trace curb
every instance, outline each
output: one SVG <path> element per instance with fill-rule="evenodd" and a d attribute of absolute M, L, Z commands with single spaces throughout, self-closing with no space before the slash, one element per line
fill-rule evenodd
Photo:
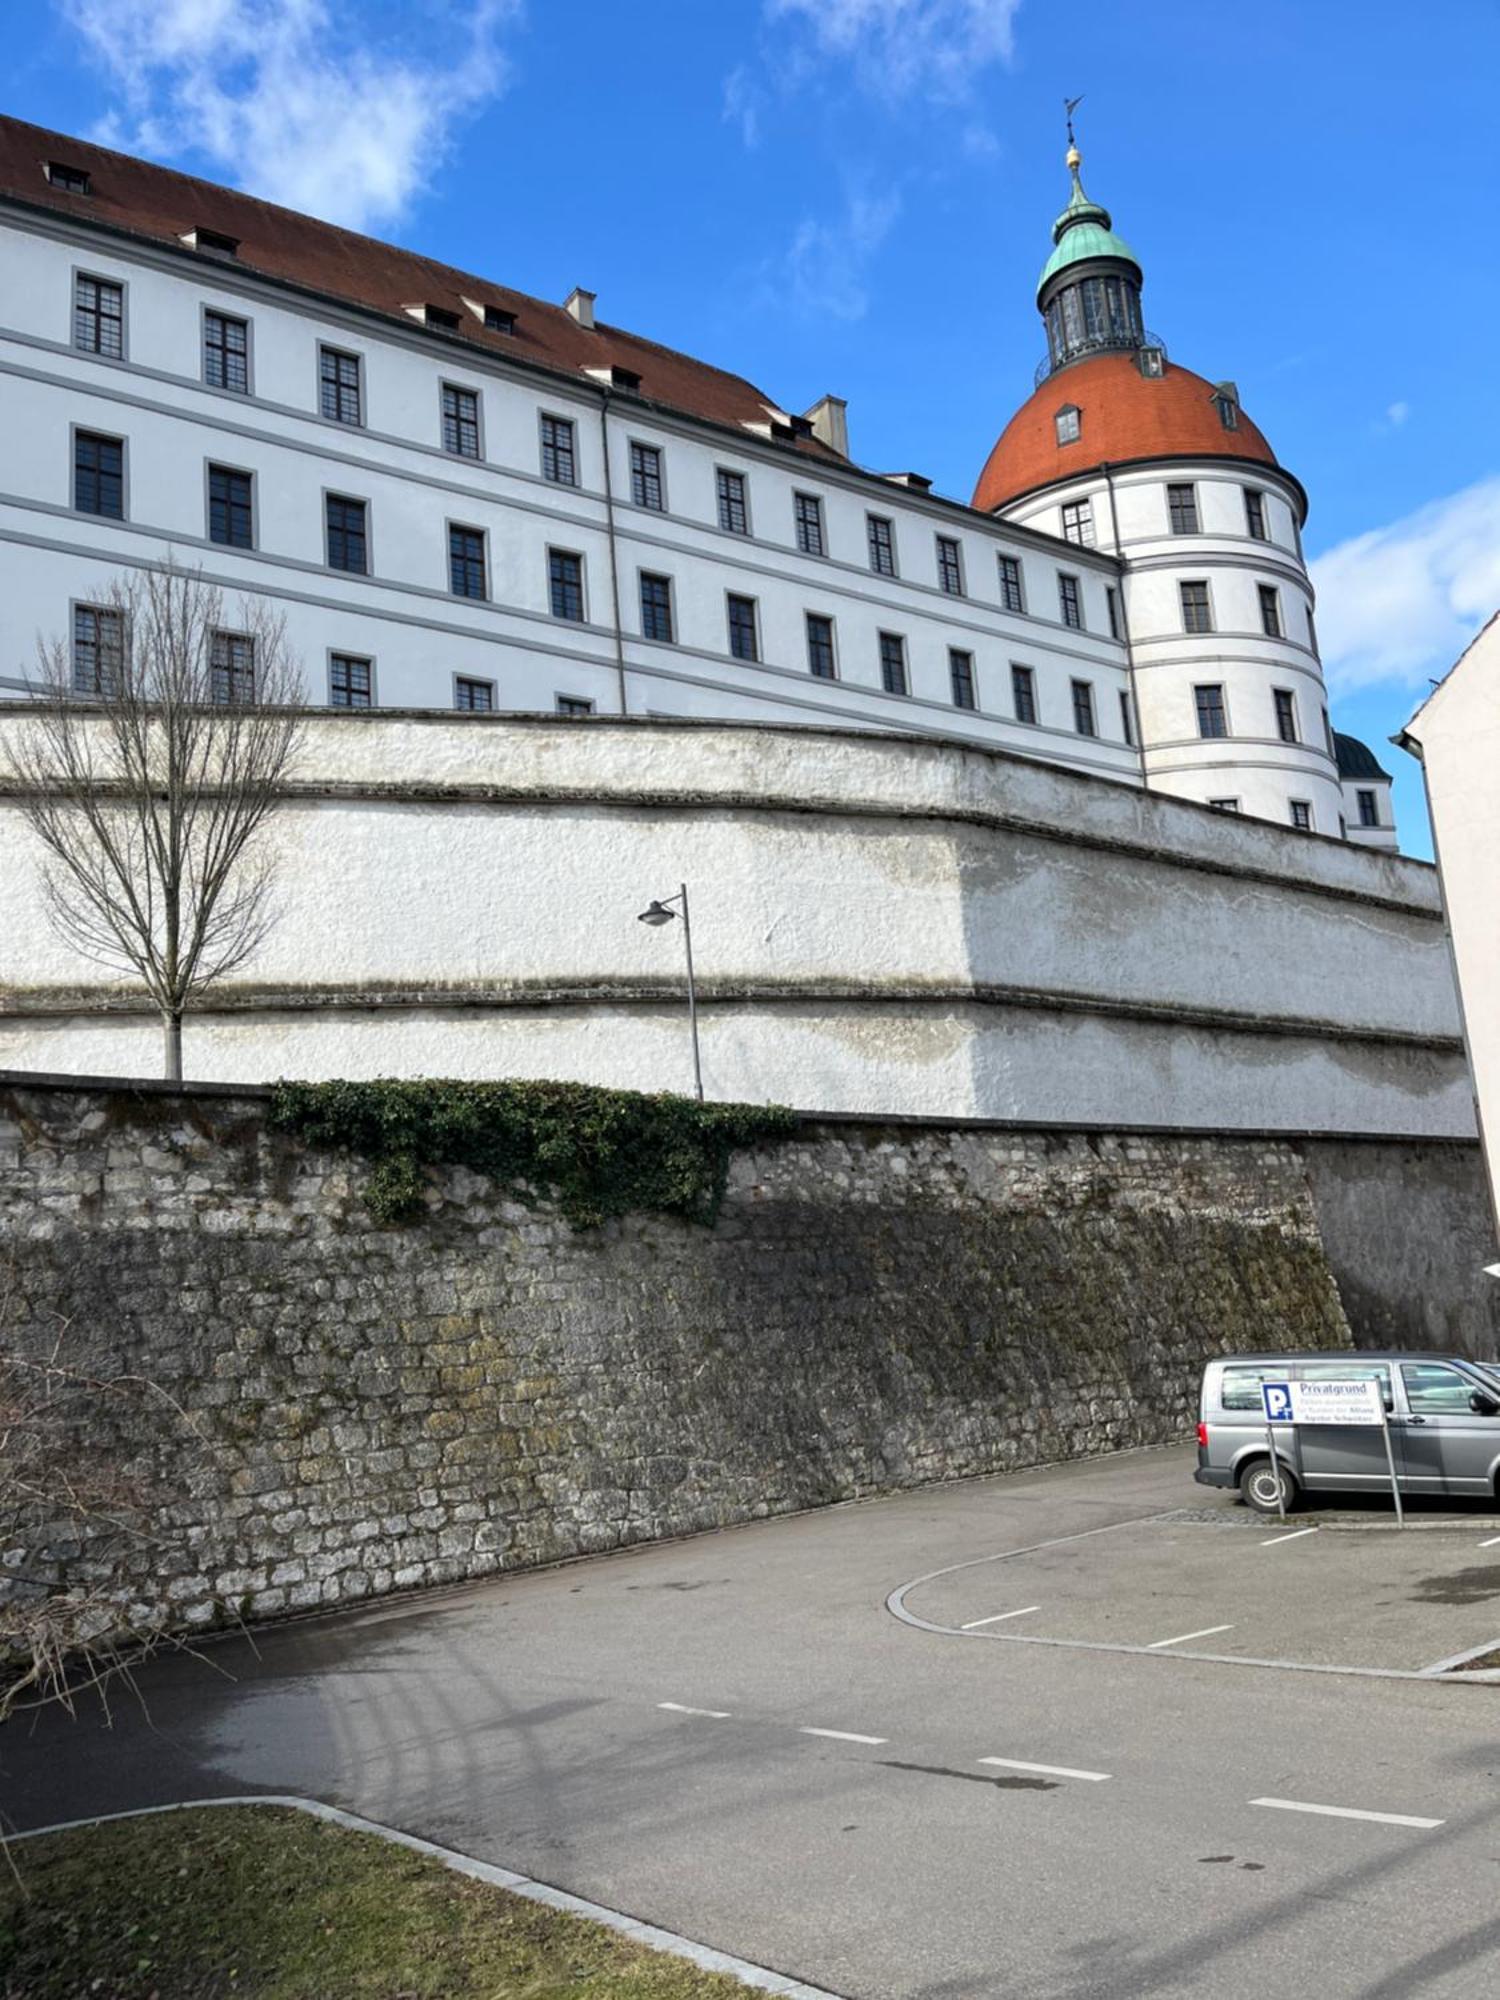
<path fill-rule="evenodd" d="M 827 1989 L 817 1988 L 511 1871 L 316 1800 L 296 1795 L 257 1794 L 188 1800 L 51 1824 L 7 1836 L 12 1843 L 128 1819 L 218 1807 L 270 1806 L 295 1809 L 349 1830 L 369 1834 L 438 1861 L 455 1872 L 567 1914 L 586 1918 L 644 1947 L 685 1959 L 704 1971 L 729 1975 L 747 1987 L 792 2000 L 842 2000 Z"/>

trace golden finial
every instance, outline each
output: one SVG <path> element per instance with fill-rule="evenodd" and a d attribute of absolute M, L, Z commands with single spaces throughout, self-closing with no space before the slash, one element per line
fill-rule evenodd
<path fill-rule="evenodd" d="M 1081 154 L 1077 146 L 1072 116 L 1083 99 L 1082 94 L 1071 99 L 1065 98 L 1065 115 L 1069 145 L 1064 164 L 1075 174 L 1081 165 Z"/>

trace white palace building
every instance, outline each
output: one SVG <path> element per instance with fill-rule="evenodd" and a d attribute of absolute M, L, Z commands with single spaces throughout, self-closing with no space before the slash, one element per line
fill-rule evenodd
<path fill-rule="evenodd" d="M 1037 294 L 1049 348 L 1034 391 L 1001 434 L 968 505 L 939 496 L 916 472 L 872 473 L 850 459 L 844 403 L 830 394 L 802 415 L 780 408 L 747 381 L 605 323 L 582 288 L 559 306 L 220 187 L 7 118 L 0 134 L 0 692 L 24 694 L 40 640 L 70 633 L 79 690 L 87 693 L 112 642 L 106 584 L 169 553 L 236 595 L 262 596 L 281 610 L 315 702 L 337 707 L 617 715 L 880 729 L 978 744 L 1321 835 L 1394 850 L 1389 779 L 1365 747 L 1331 730 L 1300 536 L 1307 501 L 1225 381 L 1212 383 L 1176 364 L 1141 317 L 1141 267 L 1067 160 L 1073 184 Z M 225 634 L 226 686 L 254 669 Z"/>

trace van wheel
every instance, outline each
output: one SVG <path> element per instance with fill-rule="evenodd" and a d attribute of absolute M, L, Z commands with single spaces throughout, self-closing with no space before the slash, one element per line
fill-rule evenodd
<path fill-rule="evenodd" d="M 1279 1460 L 1274 1468 L 1268 1456 L 1250 1461 L 1242 1470 L 1239 1479 L 1239 1488 L 1242 1499 L 1250 1508 L 1264 1515 L 1278 1515 L 1283 1508 L 1288 1513 L 1294 1512 L 1300 1503 L 1300 1488 L 1288 1469 Z M 1278 1503 L 1278 1482 L 1280 1487 L 1280 1507 Z"/>

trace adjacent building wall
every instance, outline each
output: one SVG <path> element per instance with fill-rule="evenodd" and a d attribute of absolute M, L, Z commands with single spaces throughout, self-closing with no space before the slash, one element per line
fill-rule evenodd
<path fill-rule="evenodd" d="M 279 1075 L 554 1075 L 653 1089 L 690 1082 L 680 930 L 642 927 L 636 913 L 686 879 L 691 895 L 709 1093 L 827 1110 L 1100 1123 L 1457 1137 L 1473 1131 L 1449 965 L 1432 870 L 1000 753 L 917 739 L 725 724 L 370 714 L 313 718 L 290 804 L 276 826 L 283 919 L 257 958 L 188 1023 L 189 1074 L 257 1083 Z M 23 718 L 1 712 L 0 735 L 0 1062 L 41 1071 L 154 1074 L 158 1029 L 139 1001 L 57 941 L 42 910 L 34 852 L 3 778 L 7 742 Z"/>

